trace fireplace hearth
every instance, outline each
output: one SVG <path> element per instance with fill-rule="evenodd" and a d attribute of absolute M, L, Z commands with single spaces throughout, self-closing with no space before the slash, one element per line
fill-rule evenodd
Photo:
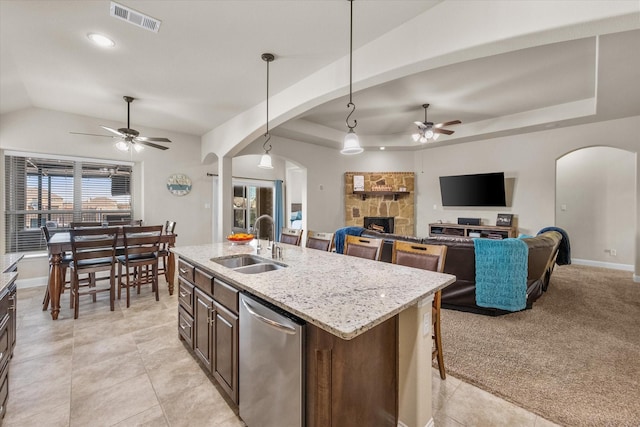
<path fill-rule="evenodd" d="M 364 228 L 375 231 L 385 233 L 394 233 L 394 217 L 364 217 Z"/>

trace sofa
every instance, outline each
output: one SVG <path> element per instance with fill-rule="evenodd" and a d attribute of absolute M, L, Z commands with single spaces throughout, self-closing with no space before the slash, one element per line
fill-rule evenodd
<path fill-rule="evenodd" d="M 393 241 L 398 240 L 426 244 L 447 245 L 447 253 L 444 272 L 456 276 L 456 281 L 442 291 L 442 308 L 453 309 L 491 315 L 501 315 L 509 312 L 500 309 L 481 307 L 476 304 L 475 283 L 475 250 L 473 239 L 464 237 L 452 237 L 442 236 L 422 238 L 416 237 L 381 233 L 366 229 L 362 234 L 363 237 L 384 239 L 380 261 L 391 262 Z M 531 308 L 533 304 L 547 289 L 556 259 L 562 235 L 556 231 L 548 231 L 536 236 L 522 239 L 528 245 L 528 267 L 526 308 Z"/>

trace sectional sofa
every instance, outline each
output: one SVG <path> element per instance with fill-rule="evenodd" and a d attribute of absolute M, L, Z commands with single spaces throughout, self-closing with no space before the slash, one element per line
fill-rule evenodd
<path fill-rule="evenodd" d="M 385 262 L 391 262 L 393 241 L 399 240 L 427 244 L 443 244 L 448 247 L 444 272 L 455 275 L 458 280 L 443 290 L 442 295 L 442 307 L 491 315 L 505 314 L 509 312 L 500 309 L 481 307 L 476 304 L 475 265 L 475 250 L 473 239 L 461 237 L 445 237 L 441 236 L 423 238 L 381 233 L 366 229 L 361 236 L 373 238 L 380 238 L 384 240 L 382 251 L 381 260 Z M 522 239 L 528 247 L 527 301 L 525 306 L 530 309 L 534 302 L 546 291 L 555 262 L 562 237 L 557 231 L 547 231 L 537 236 Z"/>

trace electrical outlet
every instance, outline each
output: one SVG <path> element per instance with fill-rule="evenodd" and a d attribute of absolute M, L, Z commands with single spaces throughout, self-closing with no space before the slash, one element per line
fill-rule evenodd
<path fill-rule="evenodd" d="M 611 249 L 610 252 L 611 256 L 617 256 L 617 251 L 615 249 Z"/>

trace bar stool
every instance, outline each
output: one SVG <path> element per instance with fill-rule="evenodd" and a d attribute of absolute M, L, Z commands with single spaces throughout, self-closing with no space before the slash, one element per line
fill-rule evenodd
<path fill-rule="evenodd" d="M 380 260 L 382 244 L 383 244 L 383 239 L 376 239 L 357 236 L 350 235 L 346 235 L 344 245 L 344 254 L 377 261 Z"/>
<path fill-rule="evenodd" d="M 283 227 L 281 230 L 280 243 L 290 244 L 293 245 L 300 246 L 301 244 L 303 230 L 299 229 L 295 229 L 287 228 Z"/>
<path fill-rule="evenodd" d="M 325 251 L 330 251 L 333 243 L 334 233 L 322 232 L 317 232 L 309 230 L 307 233 L 307 240 L 305 246 L 309 248 Z"/>
<path fill-rule="evenodd" d="M 393 245 L 392 254 L 392 263 L 442 273 L 445 265 L 447 249 L 447 245 L 430 245 L 399 241 L 395 240 Z M 437 360 L 440 375 L 443 380 L 446 378 L 442 347 L 440 314 L 441 308 L 441 291 L 437 291 L 434 296 L 434 300 L 432 304 L 432 336 L 434 344 L 434 349 L 432 352 L 432 358 Z"/>

